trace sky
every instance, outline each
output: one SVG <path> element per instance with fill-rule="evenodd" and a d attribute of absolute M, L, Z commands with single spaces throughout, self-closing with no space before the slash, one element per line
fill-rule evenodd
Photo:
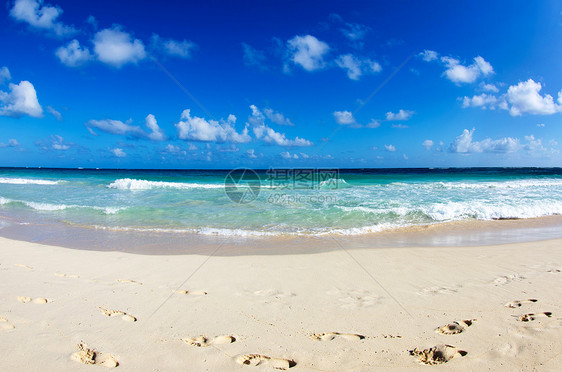
<path fill-rule="evenodd" d="M 108 1 L 18 0 L 5 2 L 0 15 L 0 166 L 115 168 L 202 168 L 337 167 L 342 168 L 524 166 L 562 167 L 562 4 L 558 1 L 389 1 L 158 1 Z"/>

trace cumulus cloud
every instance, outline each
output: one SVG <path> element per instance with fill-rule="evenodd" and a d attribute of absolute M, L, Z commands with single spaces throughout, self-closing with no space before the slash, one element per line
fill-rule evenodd
<path fill-rule="evenodd" d="M 535 82 L 532 78 L 524 82 L 520 82 L 516 85 L 510 86 L 505 96 L 505 100 L 507 101 L 510 115 L 515 116 L 519 116 L 525 113 L 547 115 L 562 111 L 562 89 L 558 94 L 558 104 L 556 103 L 551 95 L 547 94 L 543 96 L 540 93 L 542 86 L 540 82 Z"/>
<path fill-rule="evenodd" d="M 394 145 L 390 144 L 388 145 L 384 145 L 385 150 L 389 152 L 394 152 L 396 151 L 396 147 Z"/>
<path fill-rule="evenodd" d="M 324 57 L 328 54 L 330 48 L 327 43 L 319 40 L 315 37 L 311 35 L 299 36 L 297 35 L 287 42 L 288 55 L 289 61 L 301 67 L 307 71 L 314 71 L 323 68 L 325 65 Z"/>
<path fill-rule="evenodd" d="M 145 118 L 145 124 L 149 131 L 148 133 L 139 126 L 131 125 L 131 120 L 124 122 L 117 120 L 108 119 L 96 120 L 90 120 L 85 125 L 92 134 L 97 135 L 94 129 L 97 129 L 103 132 L 116 135 L 121 135 L 136 138 L 146 138 L 155 141 L 162 141 L 166 139 L 166 137 L 158 125 L 154 115 L 150 114 Z"/>
<path fill-rule="evenodd" d="M 484 109 L 486 108 L 495 109 L 498 104 L 498 99 L 496 96 L 484 93 L 479 95 L 475 95 L 471 98 L 466 96 L 462 98 L 462 108 L 475 107 L 480 107 Z"/>
<path fill-rule="evenodd" d="M 8 143 L 4 143 L 0 142 L 0 148 L 9 147 L 18 147 L 20 146 L 19 142 L 15 139 L 10 139 L 9 138 Z"/>
<path fill-rule="evenodd" d="M 127 156 L 123 149 L 119 148 L 115 148 L 110 150 L 113 154 L 115 157 L 122 158 Z"/>
<path fill-rule="evenodd" d="M 191 57 L 193 51 L 196 47 L 196 44 L 190 41 L 184 40 L 178 41 L 180 40 L 169 39 L 163 38 L 156 34 L 153 34 L 151 40 L 151 45 L 153 49 L 159 52 L 169 56 L 177 57 L 186 59 Z"/>
<path fill-rule="evenodd" d="M 248 134 L 248 126 L 245 127 L 241 133 L 237 132 L 234 126 L 236 119 L 235 115 L 230 115 L 226 121 L 207 120 L 199 117 L 192 117 L 188 108 L 182 112 L 180 121 L 174 125 L 178 130 L 178 135 L 180 139 L 194 141 L 223 143 L 227 142 L 238 143 L 245 143 L 251 140 Z"/>
<path fill-rule="evenodd" d="M 430 150 L 434 144 L 433 140 L 427 139 L 422 142 L 422 146 L 426 148 L 426 150 Z"/>
<path fill-rule="evenodd" d="M 507 153 L 516 151 L 522 148 L 519 138 L 506 137 L 494 140 L 487 138 L 481 141 L 473 141 L 473 134 L 475 130 L 474 127 L 472 130 L 464 129 L 462 134 L 457 137 L 449 147 L 449 152 L 460 153 Z"/>
<path fill-rule="evenodd" d="M 251 104 L 250 108 L 252 112 L 248 119 L 248 123 L 252 125 L 252 130 L 257 139 L 270 144 L 281 146 L 310 146 L 314 144 L 311 141 L 298 137 L 293 140 L 286 138 L 286 134 L 277 132 L 265 124 L 265 118 L 267 114 L 262 113 L 257 106 Z"/>
<path fill-rule="evenodd" d="M 136 63 L 146 57 L 146 53 L 144 45 L 142 41 L 138 39 L 133 39 L 129 33 L 125 32 L 118 26 L 102 30 L 96 33 L 93 40 L 94 46 L 94 51 L 98 60 L 109 65 L 119 68 L 128 63 Z"/>
<path fill-rule="evenodd" d="M 277 132 L 271 128 L 264 124 L 253 127 L 253 132 L 257 139 L 261 140 L 269 144 L 288 147 L 296 147 L 311 146 L 314 144 L 312 142 L 303 138 L 298 137 L 298 136 L 293 139 L 288 139 L 284 133 Z"/>
<path fill-rule="evenodd" d="M 382 70 L 382 66 L 377 62 L 369 59 L 357 57 L 351 54 L 345 54 L 337 57 L 335 61 L 337 66 L 345 70 L 349 78 L 353 80 L 358 80 L 363 74 L 380 72 Z"/>
<path fill-rule="evenodd" d="M 266 69 L 265 63 L 266 59 L 265 53 L 245 43 L 241 43 L 243 50 L 243 60 L 245 65 L 250 66 L 255 66 L 261 69 Z"/>
<path fill-rule="evenodd" d="M 285 117 L 282 113 L 274 111 L 273 109 L 267 108 L 263 110 L 265 114 L 266 117 L 274 123 L 278 124 L 279 125 L 283 125 L 294 126 L 290 119 Z"/>
<path fill-rule="evenodd" d="M 255 151 L 254 149 L 250 149 L 246 151 L 247 158 L 248 156 L 249 158 L 253 159 L 257 158 L 257 154 L 256 156 Z"/>
<path fill-rule="evenodd" d="M 365 126 L 368 128 L 377 128 L 381 126 L 381 125 L 380 121 L 373 119 Z"/>
<path fill-rule="evenodd" d="M 16 0 L 10 12 L 11 17 L 18 21 L 28 23 L 32 28 L 47 30 L 58 36 L 63 36 L 75 33 L 76 29 L 71 26 L 65 25 L 57 20 L 63 11 L 60 7 L 44 4 L 44 0 Z"/>
<path fill-rule="evenodd" d="M 105 119 L 101 120 L 90 120 L 85 124 L 92 134 L 97 135 L 92 129 L 98 129 L 103 132 L 118 135 L 131 136 L 129 137 L 141 138 L 146 136 L 146 132 L 145 132 L 138 126 L 130 125 L 131 119 L 125 123 L 119 120 Z"/>
<path fill-rule="evenodd" d="M 62 114 L 58 111 L 52 107 L 51 106 L 47 106 L 46 109 L 46 111 L 55 117 L 58 121 L 62 121 Z"/>
<path fill-rule="evenodd" d="M 333 113 L 336 123 L 337 123 L 341 125 L 352 125 L 357 124 L 357 123 L 353 115 L 350 111 L 336 111 Z"/>
<path fill-rule="evenodd" d="M 154 141 L 162 141 L 166 139 L 166 136 L 158 125 L 154 115 L 153 114 L 149 114 L 145 119 L 145 124 L 146 126 L 150 131 L 149 135 L 148 133 L 148 138 Z"/>
<path fill-rule="evenodd" d="M 300 157 L 296 154 L 291 154 L 288 152 L 281 152 L 280 155 L 282 158 L 287 159 L 297 159 Z"/>
<path fill-rule="evenodd" d="M 60 47 L 56 49 L 55 54 L 61 62 L 67 66 L 72 67 L 76 67 L 82 65 L 93 58 L 92 55 L 87 47 L 81 47 L 78 40 L 74 39 L 65 46 Z"/>
<path fill-rule="evenodd" d="M 38 140 L 35 144 L 43 150 L 48 151 L 56 150 L 57 151 L 65 151 L 71 148 L 74 144 L 65 141 L 63 137 L 59 135 L 52 135 L 48 138 L 43 140 Z"/>
<path fill-rule="evenodd" d="M 488 92 L 496 93 L 500 91 L 499 90 L 496 85 L 489 83 L 490 84 L 483 83 L 482 82 L 480 86 L 483 91 Z"/>
<path fill-rule="evenodd" d="M 482 76 L 487 76 L 494 73 L 493 68 L 490 63 L 484 60 L 481 56 L 474 57 L 474 62 L 467 66 L 462 65 L 459 60 L 451 57 L 442 57 L 441 60 L 445 65 L 446 69 L 442 76 L 444 76 L 451 81 L 457 84 L 464 83 L 472 83 Z"/>
<path fill-rule="evenodd" d="M 2 66 L 4 67 L 0 68 L 0 84 L 5 84 L 3 83 L 11 80 L 11 75 L 9 70 L 6 66 Z"/>
<path fill-rule="evenodd" d="M 370 29 L 369 27 L 361 24 L 351 23 L 346 23 L 344 28 L 339 29 L 345 37 L 351 41 L 356 42 L 362 40 Z"/>
<path fill-rule="evenodd" d="M 28 81 L 22 81 L 18 84 L 9 83 L 9 91 L 0 91 L 0 116 L 9 116 L 18 118 L 25 115 L 38 118 L 43 116 L 43 111 L 41 106 L 38 101 L 36 91 L 33 85 Z"/>
<path fill-rule="evenodd" d="M 414 113 L 414 111 L 412 111 L 400 109 L 397 113 L 389 112 L 386 113 L 386 120 L 391 121 L 405 120 L 409 120 Z"/>
<path fill-rule="evenodd" d="M 433 61 L 438 59 L 438 53 L 434 51 L 430 50 L 425 50 L 420 53 L 419 54 L 419 55 L 424 61 L 429 62 Z"/>

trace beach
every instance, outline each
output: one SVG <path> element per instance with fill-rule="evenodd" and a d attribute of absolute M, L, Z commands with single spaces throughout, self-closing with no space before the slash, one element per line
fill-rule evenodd
<path fill-rule="evenodd" d="M 308 371 L 424 370 L 435 368 L 450 370 L 526 370 L 553 371 L 558 369 L 562 356 L 562 239 L 486 246 L 357 248 L 342 239 L 321 242 L 323 249 L 311 249 L 309 253 L 291 253 L 286 241 L 273 243 L 265 239 L 256 244 L 269 245 L 268 254 L 236 254 L 229 245 L 219 240 L 204 253 L 167 255 L 154 255 L 72 249 L 1 238 L 0 366 L 2 370 L 96 370 L 98 366 L 77 361 L 78 344 L 95 352 L 95 357 L 85 361 L 121 370 L 172 371 L 263 371 L 284 369 Z M 446 361 L 440 366 L 421 365 L 418 352 L 439 345 L 451 345 L 441 348 L 443 358 L 425 358 L 425 362 Z"/>

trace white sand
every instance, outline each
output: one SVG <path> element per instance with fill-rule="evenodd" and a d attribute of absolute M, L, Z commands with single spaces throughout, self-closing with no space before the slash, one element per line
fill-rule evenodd
<path fill-rule="evenodd" d="M 284 359 L 296 361 L 293 371 L 375 371 L 384 367 L 394 370 L 539 370 L 560 370 L 562 352 L 562 240 L 484 247 L 454 248 L 406 248 L 336 251 L 303 255 L 238 256 L 233 257 L 192 255 L 172 256 L 154 256 L 75 250 L 16 241 L 0 238 L 0 371 L 105 370 L 102 366 L 81 364 L 71 358 L 81 341 L 99 353 L 97 362 L 116 360 L 122 371 L 272 371 L 274 367 L 285 368 L 289 365 Z M 407 350 L 428 348 L 446 343 L 468 352 L 463 358 L 452 348 L 443 349 L 452 359 L 440 366 L 421 366 Z M 438 333 L 434 329 L 454 322 L 463 332 L 450 335 Z M 521 314 L 551 312 L 551 317 L 537 315 L 529 322 L 517 321 Z M 518 307 L 510 308 L 503 306 L 508 302 L 527 299 Z M 30 297 L 30 302 L 20 302 L 17 297 Z M 469 326 L 463 320 L 478 319 Z M 240 357 L 245 354 L 258 354 L 262 356 Z"/>

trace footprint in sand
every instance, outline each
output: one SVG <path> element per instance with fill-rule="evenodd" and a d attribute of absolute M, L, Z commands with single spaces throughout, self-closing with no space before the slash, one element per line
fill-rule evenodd
<path fill-rule="evenodd" d="M 14 266 L 15 266 L 23 268 L 30 270 L 34 269 L 33 268 L 33 267 L 27 265 L 19 264 L 14 264 Z"/>
<path fill-rule="evenodd" d="M 55 273 L 54 275 L 58 277 L 62 277 L 75 278 L 81 278 L 77 275 L 69 275 L 62 273 Z"/>
<path fill-rule="evenodd" d="M 17 300 L 22 303 L 27 303 L 32 302 L 36 304 L 44 304 L 48 303 L 48 300 L 45 298 L 40 297 L 38 298 L 32 299 L 31 297 L 19 296 L 18 295 Z"/>
<path fill-rule="evenodd" d="M 197 347 L 207 347 L 212 345 L 223 344 L 227 344 L 235 342 L 236 338 L 232 336 L 227 335 L 223 335 L 212 338 L 208 338 L 205 334 L 197 337 L 191 338 L 182 338 L 181 340 L 189 345 Z"/>
<path fill-rule="evenodd" d="M 193 290 L 174 290 L 173 292 L 178 294 L 187 295 L 194 295 L 198 296 L 207 295 L 207 292 L 203 291 Z"/>
<path fill-rule="evenodd" d="M 553 269 L 555 268 L 547 270 L 547 272 L 552 273 L 558 273 L 562 272 L 558 269 Z"/>
<path fill-rule="evenodd" d="M 437 334 L 438 333 L 449 335 L 457 334 L 462 332 L 467 328 L 471 326 L 474 321 L 476 321 L 476 319 L 469 319 L 471 320 L 466 320 L 454 321 L 451 323 L 440 327 L 435 330 Z"/>
<path fill-rule="evenodd" d="M 257 354 L 247 354 L 236 357 L 236 361 L 238 364 L 254 366 L 265 365 L 270 365 L 272 368 L 280 370 L 287 370 L 295 366 L 296 362 L 292 360 L 276 358 L 272 358 L 268 356 Z"/>
<path fill-rule="evenodd" d="M 522 280 L 526 278 L 522 276 L 516 273 L 517 274 L 513 274 L 502 276 L 497 277 L 493 280 L 493 284 L 498 285 L 505 285 L 510 283 L 516 280 Z"/>
<path fill-rule="evenodd" d="M 539 313 L 530 313 L 524 314 L 518 317 L 517 320 L 523 322 L 527 322 L 536 320 L 536 318 L 544 317 L 548 318 L 552 317 L 552 313 L 550 312 L 543 312 Z"/>
<path fill-rule="evenodd" d="M 128 283 L 140 285 L 143 285 L 143 283 L 133 280 L 127 279 L 126 279 L 116 279 L 117 282 L 122 283 Z"/>
<path fill-rule="evenodd" d="M 329 332 L 327 333 L 316 333 L 309 336 L 312 340 L 319 341 L 329 341 L 333 340 L 337 338 L 342 338 L 348 340 L 354 340 L 352 341 L 365 339 L 365 336 L 357 334 L 353 334 L 334 332 Z"/>
<path fill-rule="evenodd" d="M 452 359 L 457 356 L 464 356 L 468 353 L 450 345 L 438 345 L 436 346 L 422 350 L 414 349 L 409 351 L 410 355 L 417 357 L 419 363 L 427 365 L 434 365 L 446 363 Z"/>
<path fill-rule="evenodd" d="M 0 329 L 4 330 L 8 330 L 16 328 L 15 327 L 15 326 L 9 322 L 6 318 L 2 317 L 0 317 Z"/>
<path fill-rule="evenodd" d="M 327 292 L 328 295 L 341 296 L 338 300 L 341 304 L 340 303 L 340 307 L 345 308 L 354 308 L 369 307 L 374 305 L 380 302 L 381 298 L 367 290 L 355 290 L 357 289 L 347 290 L 335 289 Z"/>
<path fill-rule="evenodd" d="M 526 299 L 524 300 L 517 300 L 511 301 L 505 304 L 504 306 L 508 308 L 516 308 L 520 307 L 524 304 L 534 303 L 538 301 L 539 300 L 533 299 Z"/>
<path fill-rule="evenodd" d="M 289 292 L 273 289 L 261 289 L 263 290 L 249 291 L 244 291 L 243 294 L 250 296 L 260 297 L 270 299 L 278 299 L 295 296 L 295 294 L 291 292 Z"/>
<path fill-rule="evenodd" d="M 439 295 L 448 294 L 452 294 L 458 292 L 458 288 L 461 286 L 451 287 L 431 286 L 433 287 L 430 287 L 424 288 L 417 292 L 418 295 L 428 296 Z"/>
<path fill-rule="evenodd" d="M 100 353 L 90 348 L 84 343 L 80 343 L 78 346 L 78 351 L 71 355 L 71 359 L 80 363 L 93 365 L 93 364 L 111 368 L 117 367 L 119 364 L 117 360 L 113 356 L 109 354 Z"/>
<path fill-rule="evenodd" d="M 98 307 L 103 314 L 109 317 L 121 316 L 121 319 L 125 321 L 132 322 L 136 322 L 137 318 L 125 312 L 118 310 L 110 310 L 100 307 Z"/>

